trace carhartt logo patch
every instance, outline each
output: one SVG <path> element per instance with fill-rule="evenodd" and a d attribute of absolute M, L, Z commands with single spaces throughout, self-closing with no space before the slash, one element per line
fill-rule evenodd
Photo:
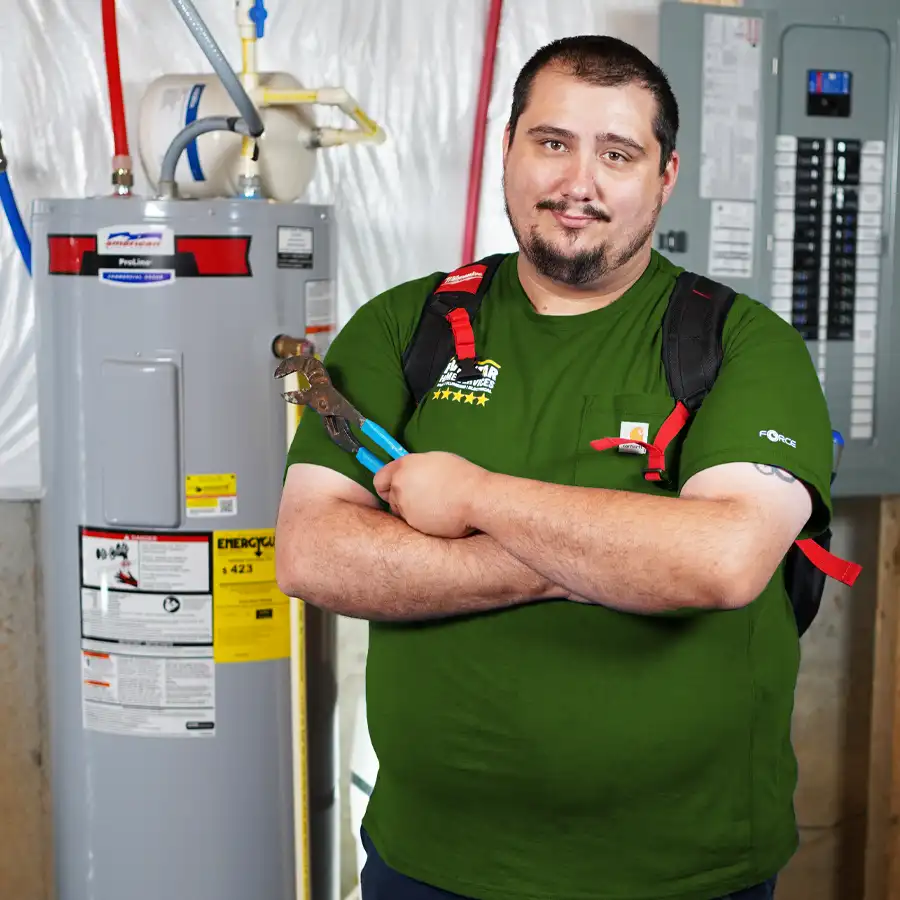
<path fill-rule="evenodd" d="M 497 381 L 500 364 L 490 359 L 477 362 L 476 367 L 483 377 L 470 381 L 457 380 L 461 370 L 455 357 L 446 366 L 431 395 L 431 400 L 443 400 L 476 406 L 486 406 Z"/>
<path fill-rule="evenodd" d="M 621 421 L 619 438 L 634 441 L 642 441 L 648 444 L 649 423 L 641 422 Z M 646 454 L 646 449 L 637 443 L 631 444 L 621 444 L 618 448 L 619 452 L 638 454 Z"/>

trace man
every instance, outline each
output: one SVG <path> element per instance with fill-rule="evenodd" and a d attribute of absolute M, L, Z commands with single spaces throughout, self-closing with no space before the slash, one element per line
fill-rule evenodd
<path fill-rule="evenodd" d="M 454 896 L 487 900 L 764 900 L 773 896 L 775 876 L 797 848 L 792 798 L 797 770 L 789 735 L 799 650 L 780 565 L 793 540 L 822 533 L 830 519 L 831 430 L 827 408 L 807 350 L 798 333 L 760 303 L 740 295 L 725 322 L 723 363 L 713 390 L 666 460 L 674 486 L 644 480 L 646 458 L 627 447 L 596 452 L 591 440 L 645 433 L 650 441 L 673 407 L 660 356 L 661 322 L 678 269 L 651 248 L 655 222 L 676 183 L 678 107 L 663 73 L 633 47 L 607 36 L 565 38 L 538 51 L 519 74 L 504 143 L 504 197 L 520 251 L 503 260 L 473 325 L 483 382 L 477 390 L 453 379 L 454 365 L 415 409 L 400 361 L 436 276 L 392 288 L 360 309 L 337 337 L 326 361 L 338 390 L 412 450 L 374 476 L 328 441 L 318 416 L 305 414 L 289 457 L 276 543 L 279 584 L 285 592 L 339 614 L 371 620 L 367 686 L 369 728 L 381 768 L 364 822 L 363 900 L 430 900 Z"/>

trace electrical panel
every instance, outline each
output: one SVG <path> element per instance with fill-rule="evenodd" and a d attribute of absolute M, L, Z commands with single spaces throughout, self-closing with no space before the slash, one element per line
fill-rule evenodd
<path fill-rule="evenodd" d="M 897 240 L 898 119 L 900 115 L 900 70 L 895 50 L 900 40 L 900 12 L 888 2 L 857 2 L 852 13 L 840 12 L 834 0 L 812 3 L 761 2 L 733 9 L 665 1 L 661 8 L 659 63 L 667 75 L 680 105 L 679 179 L 657 225 L 657 247 L 677 264 L 717 279 L 769 306 L 798 330 L 806 341 L 826 395 L 833 425 L 846 440 L 834 496 L 884 495 L 900 491 L 900 467 L 893 465 L 894 449 L 900 440 L 900 355 L 891 351 L 900 338 L 900 309 L 894 301 L 898 276 L 893 253 Z"/>

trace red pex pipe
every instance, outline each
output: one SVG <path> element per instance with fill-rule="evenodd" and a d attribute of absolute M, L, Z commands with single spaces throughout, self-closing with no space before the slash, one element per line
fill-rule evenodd
<path fill-rule="evenodd" d="M 463 266 L 474 260 L 481 189 L 488 113 L 493 84 L 495 61 L 502 14 L 503 0 L 490 0 L 482 63 L 481 76 L 476 112 L 475 126 L 469 173 L 469 179 L 463 243 Z"/>
<path fill-rule="evenodd" d="M 114 142 L 114 155 L 130 157 L 119 58 L 116 13 L 116 0 L 102 0 L 102 16 L 103 34 L 109 96 Z"/>

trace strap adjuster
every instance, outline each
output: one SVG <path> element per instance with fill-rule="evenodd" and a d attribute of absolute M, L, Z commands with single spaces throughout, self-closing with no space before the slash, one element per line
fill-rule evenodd
<path fill-rule="evenodd" d="M 461 359 L 457 358 L 457 362 L 460 370 L 456 379 L 463 381 L 470 381 L 477 380 L 483 377 L 482 373 L 478 370 L 474 359 L 469 357 Z"/>
<path fill-rule="evenodd" d="M 451 306 L 446 300 L 439 296 L 435 295 L 432 298 L 427 308 L 428 312 L 437 315 L 442 318 L 446 318 L 451 311 L 457 307 Z"/>

